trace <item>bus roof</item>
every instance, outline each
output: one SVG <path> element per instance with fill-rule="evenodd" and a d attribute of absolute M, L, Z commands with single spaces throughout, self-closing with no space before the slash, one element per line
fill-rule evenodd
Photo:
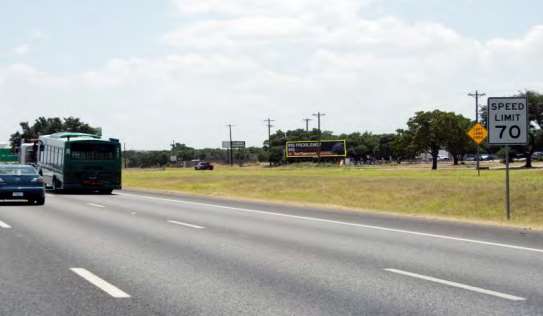
<path fill-rule="evenodd" d="M 87 138 L 100 139 L 100 136 L 92 134 L 81 133 L 75 132 L 60 132 L 50 135 L 48 135 L 52 138 Z"/>
<path fill-rule="evenodd" d="M 98 135 L 82 133 L 72 132 L 60 132 L 55 134 L 47 135 L 40 136 L 40 140 L 53 140 L 56 142 L 67 142 L 88 141 L 111 142 L 116 142 L 112 139 L 103 139 Z"/>

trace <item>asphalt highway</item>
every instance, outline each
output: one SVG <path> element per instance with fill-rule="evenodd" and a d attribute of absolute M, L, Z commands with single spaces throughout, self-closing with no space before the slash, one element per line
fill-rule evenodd
<path fill-rule="evenodd" d="M 543 315 L 543 233 L 444 221 L 258 203 L 172 195 L 119 191 L 112 195 L 47 194 L 46 206 L 0 205 L 0 315 L 400 315 Z"/>

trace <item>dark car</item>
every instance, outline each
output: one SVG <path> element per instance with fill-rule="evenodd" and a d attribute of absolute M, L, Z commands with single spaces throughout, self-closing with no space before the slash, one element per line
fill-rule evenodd
<path fill-rule="evenodd" d="M 26 165 L 0 165 L 0 200 L 25 200 L 30 204 L 44 205 L 45 201 L 45 186 L 42 178 L 34 167 Z"/>
<path fill-rule="evenodd" d="M 214 168 L 214 167 L 211 163 L 207 162 L 206 162 L 201 161 L 197 163 L 194 168 L 196 170 L 213 170 Z"/>

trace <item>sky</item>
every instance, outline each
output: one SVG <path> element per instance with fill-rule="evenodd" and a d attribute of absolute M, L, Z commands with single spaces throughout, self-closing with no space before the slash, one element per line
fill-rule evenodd
<path fill-rule="evenodd" d="M 227 124 L 233 124 L 233 138 L 259 147 L 268 134 L 264 119 L 273 118 L 273 130 L 304 128 L 304 118 L 312 118 L 312 113 L 323 112 L 322 128 L 337 133 L 363 132 L 384 133 L 405 127 L 406 120 L 417 111 L 439 109 L 474 117 L 474 99 L 466 95 L 476 89 L 490 96 L 507 96 L 525 89 L 543 91 L 543 2 L 536 0 L 265 0 L 103 0 L 83 1 L 61 0 L 0 0 L 0 142 L 8 139 L 22 121 L 32 121 L 39 116 L 79 117 L 94 126 L 102 127 L 105 135 L 121 139 L 129 149 L 166 149 L 173 140 L 198 148 L 219 146 L 228 136 Z M 315 119 L 309 125 L 316 127 Z"/>

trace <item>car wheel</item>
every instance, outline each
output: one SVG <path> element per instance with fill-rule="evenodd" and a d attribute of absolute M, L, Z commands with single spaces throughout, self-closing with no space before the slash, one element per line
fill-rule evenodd
<path fill-rule="evenodd" d="M 37 200 L 33 200 L 31 204 L 40 205 L 44 205 L 45 203 L 45 198 L 41 197 L 43 198 L 38 198 Z"/>

